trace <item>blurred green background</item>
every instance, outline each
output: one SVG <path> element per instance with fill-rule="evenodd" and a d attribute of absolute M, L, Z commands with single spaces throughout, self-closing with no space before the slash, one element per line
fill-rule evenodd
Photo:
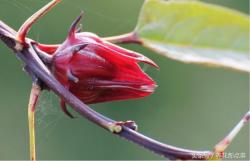
<path fill-rule="evenodd" d="M 158 83 L 159 87 L 153 95 L 144 99 L 100 104 L 92 106 L 97 111 L 117 120 L 133 120 L 138 123 L 140 132 L 169 144 L 186 148 L 201 150 L 211 149 L 239 120 L 249 107 L 249 75 L 229 70 L 203 67 L 196 65 L 188 65 L 161 57 L 148 50 L 136 45 L 123 45 L 128 48 L 142 53 L 151 58 L 161 67 L 160 71 L 143 66 L 146 70 Z M 61 112 L 57 98 L 53 93 L 45 92 L 40 101 L 37 113 L 37 151 L 38 159 L 58 159 L 62 160 L 91 159 L 106 159 L 110 160 L 117 159 L 164 159 L 138 146 L 112 135 L 73 112 L 77 119 L 70 119 Z M 129 32 L 134 28 L 143 0 L 64 0 L 59 5 L 37 23 L 32 29 L 29 36 L 34 39 L 44 43 L 59 43 L 64 41 L 71 23 L 82 9 L 85 13 L 83 24 L 84 30 L 96 33 L 101 36 L 110 36 Z M 29 160 L 27 113 L 27 104 L 32 80 L 22 70 L 22 64 L 1 42 L 0 50 L 0 160 Z M 33 13 L 46 4 L 50 0 L 0 0 L 0 19 L 16 29 Z M 249 156 L 249 126 L 246 126 L 240 133 L 226 152 L 244 152 Z M 206 0 L 207 2 L 220 4 L 249 14 L 249 0 Z"/>

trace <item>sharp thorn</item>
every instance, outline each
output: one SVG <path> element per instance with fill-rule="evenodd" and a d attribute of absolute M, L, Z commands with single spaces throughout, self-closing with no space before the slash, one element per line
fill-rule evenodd
<path fill-rule="evenodd" d="M 76 29 L 77 25 L 83 16 L 84 12 L 82 11 L 81 11 L 80 15 L 75 19 L 71 25 L 70 29 L 69 30 L 69 38 L 74 38 L 75 36 Z"/>
<path fill-rule="evenodd" d="M 74 118 L 75 118 L 67 109 L 67 107 L 65 101 L 61 99 L 60 103 L 61 107 L 61 108 L 66 115 L 73 119 Z"/>

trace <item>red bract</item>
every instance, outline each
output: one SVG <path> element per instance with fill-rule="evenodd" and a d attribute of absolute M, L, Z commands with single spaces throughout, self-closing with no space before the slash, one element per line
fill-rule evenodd
<path fill-rule="evenodd" d="M 68 89 L 85 103 L 90 104 L 94 103 L 111 101 L 140 98 L 150 95 L 156 89 L 156 83 L 145 73 L 142 70 L 138 64 L 138 62 L 143 62 L 158 68 L 158 66 L 150 59 L 138 53 L 128 50 L 122 48 L 103 40 L 93 33 L 84 32 L 75 34 L 76 30 L 75 29 L 81 17 L 80 15 L 77 20 L 72 25 L 66 40 L 56 51 L 53 57 L 52 64 L 52 71 L 58 80 Z M 62 105 L 65 109 L 63 100 Z"/>

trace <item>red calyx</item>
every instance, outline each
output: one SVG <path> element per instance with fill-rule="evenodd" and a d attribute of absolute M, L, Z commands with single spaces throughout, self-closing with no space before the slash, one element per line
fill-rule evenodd
<path fill-rule="evenodd" d="M 92 33 L 85 32 L 76 34 L 76 27 L 81 18 L 82 15 L 75 20 L 70 29 L 68 37 L 65 41 L 56 51 L 53 57 L 52 64 L 52 72 L 61 83 L 86 104 L 120 100 L 133 99 L 147 96 L 153 93 L 157 85 L 146 73 L 144 73 L 138 64 L 138 62 L 144 62 L 158 68 L 158 66 L 150 59 L 140 54 L 120 47 L 103 40 L 96 35 Z"/>

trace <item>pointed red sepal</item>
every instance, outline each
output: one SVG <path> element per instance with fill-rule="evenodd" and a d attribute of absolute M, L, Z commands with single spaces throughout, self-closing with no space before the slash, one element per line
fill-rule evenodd
<path fill-rule="evenodd" d="M 127 59 L 131 59 L 136 61 L 138 62 L 142 62 L 150 65 L 158 69 L 159 69 L 159 66 L 154 62 L 150 59 L 143 55 L 133 51 L 119 47 L 119 46 L 106 42 L 103 44 L 97 44 L 104 48 L 108 50 L 111 50 L 112 53 L 117 54 L 118 54 L 127 58 Z"/>
<path fill-rule="evenodd" d="M 41 50 L 51 55 L 53 55 L 60 45 L 58 44 L 51 45 L 41 44 L 37 44 L 36 46 Z"/>
<path fill-rule="evenodd" d="M 69 30 L 68 37 L 68 39 L 73 41 L 75 39 L 75 35 L 77 31 L 77 26 L 80 21 L 82 18 L 84 14 L 84 12 L 82 11 L 79 16 L 75 19 L 71 26 Z"/>

